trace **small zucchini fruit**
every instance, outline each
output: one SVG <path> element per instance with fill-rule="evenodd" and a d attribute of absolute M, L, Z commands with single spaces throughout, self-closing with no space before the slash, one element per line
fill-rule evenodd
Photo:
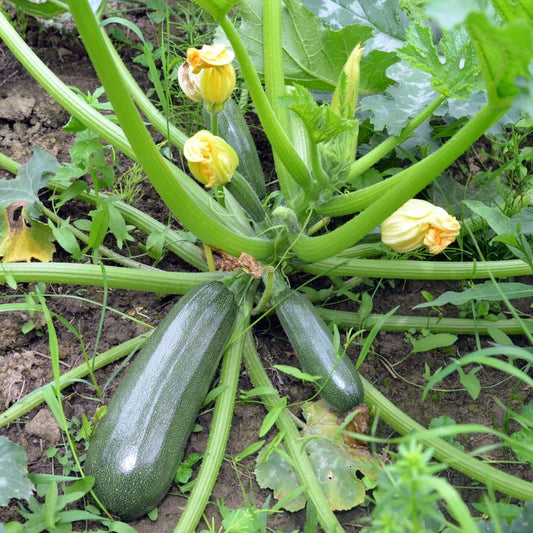
<path fill-rule="evenodd" d="M 85 474 L 95 477 L 94 492 L 108 511 L 127 522 L 146 514 L 159 503 L 169 490 L 196 418 L 216 372 L 223 351 L 230 337 L 237 310 L 232 291 L 217 280 L 191 290 L 177 303 L 154 331 L 127 370 L 109 404 L 106 415 L 100 420 L 91 439 L 85 462 Z"/>
<path fill-rule="evenodd" d="M 363 402 L 364 398 L 363 385 L 357 370 L 352 362 L 345 354 L 342 358 L 336 351 L 333 341 L 333 335 L 310 301 L 303 295 L 295 291 L 291 292 L 282 293 L 275 309 L 282 326 L 295 351 L 303 371 L 308 374 L 322 377 L 317 383 L 320 396 L 328 402 L 333 408 L 342 413 L 347 412 Z"/>

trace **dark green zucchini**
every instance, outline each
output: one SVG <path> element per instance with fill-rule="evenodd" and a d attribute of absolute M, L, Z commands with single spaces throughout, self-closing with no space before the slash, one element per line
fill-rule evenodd
<path fill-rule="evenodd" d="M 126 521 L 142 516 L 156 506 L 169 490 L 177 467 L 182 458 L 187 439 L 216 372 L 223 350 L 229 339 L 237 310 L 232 292 L 220 282 L 212 282 L 192 290 L 180 300 L 154 331 L 127 370 L 109 404 L 106 414 L 98 424 L 90 443 L 85 463 L 85 474 L 95 477 L 94 491 L 108 511 Z"/>
<path fill-rule="evenodd" d="M 323 320 L 318 314 L 313 305 L 305 296 L 297 292 L 285 292 L 280 297 L 280 301 L 276 305 L 275 309 L 283 328 L 289 339 L 295 351 L 303 371 L 308 374 L 322 377 L 317 384 L 320 394 L 332 407 L 340 412 L 346 412 L 363 402 L 364 397 L 363 386 L 359 375 L 354 365 L 347 356 L 340 358 L 335 350 L 332 334 Z"/>

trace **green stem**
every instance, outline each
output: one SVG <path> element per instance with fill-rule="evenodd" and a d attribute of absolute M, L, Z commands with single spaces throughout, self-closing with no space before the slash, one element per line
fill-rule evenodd
<path fill-rule="evenodd" d="M 142 271 L 136 269 L 112 266 L 105 267 L 107 285 L 111 288 L 124 289 L 165 294 L 184 294 L 192 288 L 198 285 L 226 277 L 231 273 L 215 272 L 196 273 L 155 271 L 150 270 Z M 36 263 L 5 263 L 0 266 L 0 282 L 4 283 L 13 280 L 18 283 L 31 282 L 36 283 L 40 282 L 87 286 L 105 286 L 100 265 L 68 263 Z"/>
<path fill-rule="evenodd" d="M 445 96 L 439 96 L 428 105 L 419 115 L 410 120 L 399 136 L 391 136 L 352 164 L 349 171 L 348 180 L 352 180 L 376 164 L 387 154 L 397 146 L 406 140 L 416 128 L 433 115 L 434 111 L 445 101 Z M 378 198 L 389 188 L 397 182 L 398 178 L 395 176 L 369 187 L 336 197 L 321 205 L 316 206 L 317 212 L 324 215 L 339 216 L 350 214 L 365 208 Z"/>
<path fill-rule="evenodd" d="M 314 263 L 301 266 L 301 270 L 317 275 L 340 276 L 358 276 L 368 278 L 401 279 L 459 280 L 466 279 L 483 279 L 490 278 L 491 274 L 497 278 L 505 278 L 522 275 L 532 274 L 530 265 L 520 260 L 512 260 L 473 262 L 454 262 L 372 259 L 340 259 L 333 258 Z"/>
<path fill-rule="evenodd" d="M 235 53 L 242 73 L 253 101 L 257 113 L 274 152 L 278 155 L 284 166 L 296 182 L 305 190 L 309 187 L 311 180 L 310 172 L 292 145 L 280 124 L 269 102 L 247 51 L 238 33 L 228 18 L 223 18 L 219 22 Z"/>
<path fill-rule="evenodd" d="M 289 410 L 283 410 L 276 420 L 276 424 L 283 437 L 288 452 L 293 460 L 292 465 L 302 486 L 306 487 L 306 494 L 308 499 L 316 508 L 319 521 L 323 530 L 329 533 L 344 533 L 344 530 L 333 513 L 321 489 L 304 448 L 303 443 Z M 247 334 L 244 350 L 244 362 L 254 387 L 260 388 L 265 387 L 271 390 L 275 390 L 260 360 L 255 348 L 255 344 L 252 334 Z M 271 393 L 260 396 L 268 411 L 279 406 L 280 398 L 278 394 Z"/>
<path fill-rule="evenodd" d="M 423 433 L 426 429 L 397 407 L 365 379 L 361 376 L 365 392 L 365 403 L 388 425 L 403 436 L 409 433 L 418 433 L 417 437 L 428 446 L 434 449 L 434 456 L 442 462 L 493 489 L 524 501 L 533 500 L 533 483 L 521 479 L 501 471 L 459 450 L 439 437 L 429 435 L 425 437 Z"/>
<path fill-rule="evenodd" d="M 280 97 L 284 96 L 286 90 L 285 85 L 283 66 L 282 33 L 281 35 L 282 17 L 281 0 L 276 0 L 262 3 L 263 14 L 263 60 L 265 93 L 276 116 L 282 128 L 288 135 L 291 140 L 291 129 L 289 119 L 288 108 L 279 106 L 278 102 Z M 298 194 L 300 189 L 292 178 L 290 173 L 283 164 L 282 159 L 274 152 L 275 165 L 280 188 L 288 205 L 292 205 L 293 200 Z M 297 147 L 292 143 L 293 147 Z"/>
<path fill-rule="evenodd" d="M 519 321 L 512 319 L 493 320 L 475 319 L 443 318 L 438 316 L 430 317 L 404 316 L 392 315 L 382 324 L 381 331 L 403 332 L 409 329 L 414 329 L 418 331 L 427 330 L 436 333 L 473 334 L 487 335 L 490 329 L 494 328 L 509 335 L 522 335 L 524 331 L 524 325 L 533 331 L 533 319 L 526 319 Z M 317 307 L 319 313 L 326 322 L 334 322 L 338 327 L 359 329 L 361 328 L 370 329 L 377 323 L 383 320 L 384 315 L 378 314 L 372 314 L 363 319 L 357 313 L 327 309 L 321 307 Z"/>
<path fill-rule="evenodd" d="M 487 104 L 451 138 L 440 148 L 414 165 L 397 174 L 397 185 L 389 189 L 362 212 L 341 226 L 329 233 L 317 237 L 296 236 L 292 248 L 293 252 L 301 259 L 307 262 L 314 262 L 331 257 L 357 242 L 370 232 L 397 209 L 428 185 L 444 170 L 450 165 L 476 140 L 491 127 L 508 108 L 510 104 L 503 104 L 499 106 Z"/>
<path fill-rule="evenodd" d="M 145 333 L 104 352 L 91 360 L 91 366 L 84 363 L 72 369 L 60 376 L 59 382 L 59 386 L 61 390 L 86 376 L 92 371 L 102 368 L 126 356 L 131 353 L 142 345 L 148 337 L 150 333 Z M 16 420 L 44 402 L 44 394 L 46 389 L 50 389 L 55 385 L 55 381 L 42 386 L 28 394 L 0 414 L 0 428 Z"/>
<path fill-rule="evenodd" d="M 235 401 L 239 378 L 244 344 L 249 325 L 250 310 L 254 291 L 250 291 L 246 303 L 239 306 L 239 311 L 232 339 L 225 352 L 220 372 L 219 387 L 223 387 L 222 392 L 217 396 L 203 460 L 192 491 L 178 523 L 174 529 L 174 533 L 183 533 L 195 531 L 207 504 L 218 476 L 225 452 L 232 421 Z"/>
<path fill-rule="evenodd" d="M 16 176 L 19 165 L 19 164 L 11 159 L 7 156 L 1 153 L 0 154 L 0 167 L 5 169 L 8 172 Z"/>
<path fill-rule="evenodd" d="M 273 243 L 268 240 L 242 234 L 233 226 L 230 215 L 220 208 L 217 210 L 209 194 L 196 184 L 183 172 L 164 159 L 155 145 L 134 104 L 127 93 L 127 89 L 117 70 L 97 22 L 87 2 L 70 1 L 71 11 L 88 53 L 117 116 L 133 148 L 138 160 L 161 197 L 184 226 L 197 236 L 202 241 L 224 250 L 233 255 L 238 255 L 244 251 L 256 257 L 260 258 L 270 255 L 273 249 Z"/>

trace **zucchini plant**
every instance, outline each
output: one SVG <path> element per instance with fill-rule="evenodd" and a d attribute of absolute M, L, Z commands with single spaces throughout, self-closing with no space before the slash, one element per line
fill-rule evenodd
<path fill-rule="evenodd" d="M 95 477 L 95 494 L 105 509 L 128 520 L 147 512 L 158 503 L 168 489 L 188 435 L 224 352 L 222 376 L 229 386 L 218 399 L 208 451 L 197 482 L 176 531 L 193 531 L 200 519 L 220 463 L 229 425 L 242 353 L 255 386 L 271 387 L 251 341 L 249 317 L 275 311 L 306 373 L 317 377 L 318 394 L 344 414 L 364 401 L 396 431 L 423 433 L 423 428 L 399 410 L 358 373 L 352 361 L 340 354 L 323 317 L 347 324 L 358 318 L 316 308 L 299 289 L 317 277 L 333 288 L 341 281 L 354 287 L 359 278 L 421 279 L 483 279 L 531 274 L 533 262 L 526 238 L 512 241 L 507 225 L 501 233 L 514 258 L 487 263 L 480 256 L 470 260 L 419 260 L 400 255 L 426 247 L 432 255 L 486 227 L 472 214 L 459 220 L 444 209 L 415 199 L 483 135 L 510 113 L 531 113 L 532 12 L 524 2 L 493 0 L 490 15 L 473 3 L 444 13 L 436 1 L 429 1 L 425 10 L 404 11 L 395 0 L 386 1 L 387 25 L 370 0 L 356 2 L 367 15 L 363 20 L 351 3 L 341 2 L 350 23 L 341 25 L 334 13 L 323 14 L 315 1 L 196 0 L 219 28 L 214 44 L 188 50 L 177 75 L 184 93 L 205 108 L 206 124 L 191 136 L 178 129 L 138 86 L 105 31 L 117 18 L 108 19 L 87 0 L 68 0 L 59 6 L 69 11 L 115 115 L 113 121 L 60 81 L 21 39 L 4 13 L 0 12 L 0 38 L 44 89 L 84 128 L 138 164 L 179 224 L 179 231 L 166 228 L 139 209 L 105 195 L 105 165 L 91 169 L 94 189 L 37 149 L 33 160 L 23 165 L 0 153 L 0 164 L 18 177 L 0 182 L 3 227 L 10 230 L 0 245 L 3 261 L 0 279 L 14 287 L 23 282 L 71 283 L 185 295 L 146 343 L 130 368 L 92 438 L 85 473 Z M 263 400 L 280 428 L 295 470 L 324 531 L 343 531 L 314 476 L 285 405 L 267 394 Z M 482 463 L 431 434 L 427 439 L 437 459 L 510 496 L 533 500 L 533 485 Z M 100 246 L 109 229 L 117 230 L 120 245 L 127 240 L 129 225 L 162 238 L 163 245 L 191 266 L 182 272 L 159 270 Z M 93 262 L 15 262 L 33 257 L 17 256 L 10 245 L 37 225 L 40 217 L 47 217 L 48 246 L 40 259 L 51 259 L 51 239 Z M 275 183 L 267 182 L 241 110 L 231 97 L 237 79 L 250 98 L 274 157 Z M 393 172 L 386 168 L 391 152 L 404 152 L 431 120 L 444 115 L 447 122 L 458 119 L 445 143 L 415 154 L 413 163 Z M 64 202 L 74 196 L 95 206 L 88 235 L 48 211 L 37 193 L 47 186 Z M 0 417 L 3 426 L 50 395 L 32 393 Z M 232 269 L 247 280 L 248 289 L 235 295 L 225 286 L 233 277 Z M 479 108 L 455 117 L 453 108 L 474 96 Z M 532 341 L 530 332 L 517 317 L 505 323 Z M 148 65 L 156 93 L 163 91 L 155 63 Z M 65 383 L 56 371 L 54 389 L 58 402 Z M 412 109 L 405 103 L 414 87 L 422 88 Z M 391 114 L 386 137 L 382 139 L 383 114 Z M 380 50 L 379 43 L 388 24 L 388 46 Z M 107 266 L 100 260 L 105 255 L 121 266 Z M 387 237 L 380 243 L 375 232 L 380 225 Z M 13 209 L 23 206 L 17 227 Z M 187 168 L 181 167 L 175 154 L 183 155 Z M 429 21 L 441 26 L 434 36 Z M 390 317 L 377 321 L 386 329 Z M 43 301 L 35 309 L 47 314 Z M 154 131 L 165 141 L 156 145 Z M 79 178 L 87 169 L 76 168 Z M 478 324 L 467 324 L 476 333 Z"/>

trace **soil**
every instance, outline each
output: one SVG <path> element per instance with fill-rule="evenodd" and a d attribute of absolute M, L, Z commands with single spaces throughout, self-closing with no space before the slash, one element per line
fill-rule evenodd
<path fill-rule="evenodd" d="M 476 349 L 476 343 L 487 346 L 488 339 L 462 336 L 452 348 L 410 355 L 411 346 L 403 333 L 381 332 L 374 341 L 371 353 L 360 370 L 363 375 L 416 420 L 427 426 L 433 418 L 447 415 L 459 423 L 476 423 L 501 429 L 505 415 L 504 406 L 519 408 L 533 399 L 532 391 L 486 367 L 477 374 L 483 386 L 477 401 L 473 401 L 455 375 L 446 381 L 442 391 L 433 393 L 423 404 L 420 400 L 426 366 L 432 371 L 447 364 L 451 356 L 464 355 Z M 3 153 L 22 163 L 30 158 L 34 146 L 39 146 L 63 161 L 68 161 L 74 134 L 61 130 L 69 117 L 37 84 L 2 43 L 0 51 L 0 144 Z M 100 353 L 143 332 L 146 328 L 125 317 L 134 317 L 155 326 L 178 297 L 112 289 L 108 293 L 108 306 L 124 314 L 105 312 L 101 337 L 96 339 L 104 294 L 101 288 L 55 285 L 46 287 L 49 308 L 79 331 L 88 354 Z M 5 409 L 29 392 L 52 380 L 46 329 L 39 316 L 13 312 L 0 314 L 0 409 Z M 253 474 L 253 457 L 236 466 L 229 460 L 256 440 L 265 412 L 259 404 L 237 402 L 225 461 L 211 497 L 206 516 L 221 524 L 215 501 L 223 501 L 227 507 L 235 509 L 246 505 L 246 497 L 259 509 L 272 494 L 257 487 Z M 54 26 L 42 27 L 29 19 L 24 38 L 46 64 L 67 84 L 76 86 L 83 92 L 94 91 L 99 85 L 83 48 L 74 34 Z M 61 472 L 61 466 L 47 457 L 48 447 L 58 447 L 61 455 L 65 447 L 64 439 L 48 408 L 41 406 L 0 430 L 0 434 L 24 446 L 30 473 Z M 312 390 L 273 368 L 274 364 L 297 364 L 291 348 L 275 318 L 270 316 L 255 327 L 258 350 L 274 383 L 291 403 L 310 397 Z M 399 305 L 398 314 L 428 316 L 429 310 L 413 311 L 413 306 L 423 301 L 421 291 L 428 291 L 435 296 L 460 286 L 451 282 L 405 281 L 387 282 L 369 281 L 365 288 L 373 297 L 374 312 L 385 313 Z M 187 499 L 174 486 L 159 508 L 159 516 L 156 522 L 146 518 L 131 523 L 137 531 L 166 533 L 173 530 Z M 68 419 L 92 417 L 98 405 L 93 388 L 84 383 L 78 383 L 65 390 L 64 408 Z M 80 342 L 63 324 L 56 322 L 64 371 L 84 362 Z M 486 454 L 498 467 L 533 482 L 532 469 L 513 461 L 510 454 L 497 448 Z M 443 473 L 455 486 L 460 487 L 463 498 L 469 503 L 481 500 L 483 488 L 452 469 Z M 305 523 L 305 512 L 285 513 L 270 516 L 268 526 L 285 532 L 302 531 Z M 204 451 L 211 416 L 209 408 L 197 418 L 202 429 L 191 436 L 186 454 Z M 114 373 L 119 374 L 105 389 L 103 401 L 108 402 L 123 371 L 119 362 L 95 373 L 101 388 Z M 143 182 L 143 208 L 166 221 L 168 213 L 148 184 Z M 347 533 L 358 531 L 369 508 L 360 507 L 338 515 Z M 0 290 L 4 301 L 23 301 L 34 289 L 33 284 L 20 284 L 16 292 L 4 285 Z M 490 436 L 474 435 L 461 442 L 468 451 L 493 442 Z M 20 519 L 14 504 L 0 510 L 0 523 Z M 160 268 L 174 270 L 188 268 L 170 255 L 159 264 Z M 333 304 L 336 308 L 357 311 L 357 303 L 345 301 Z M 246 391 L 251 385 L 243 369 L 239 388 Z M 530 301 L 516 301 L 517 307 L 529 314 Z M 360 346 L 354 343 L 349 350 L 349 357 L 356 359 Z M 57 251 L 54 261 L 69 261 L 68 255 Z M 132 64 L 133 73 L 142 80 L 143 69 Z M 66 204 L 72 211 L 86 210 L 85 205 Z M 379 426 L 380 435 L 394 435 L 387 427 Z M 35 321 L 34 328 L 22 333 L 30 320 Z M 0 170 L 0 178 L 10 177 Z M 511 425 L 509 432 L 519 429 Z"/>

